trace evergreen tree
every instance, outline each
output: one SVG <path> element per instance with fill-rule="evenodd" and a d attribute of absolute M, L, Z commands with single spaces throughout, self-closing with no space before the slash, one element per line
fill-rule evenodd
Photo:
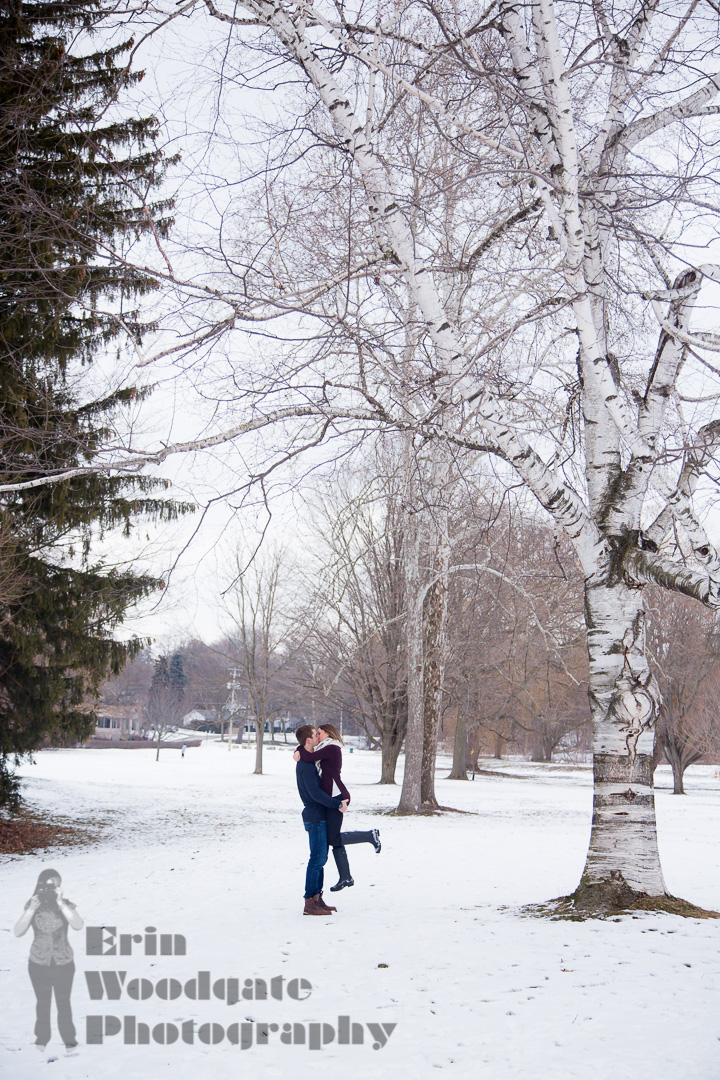
<path fill-rule="evenodd" d="M 161 655 L 156 659 L 152 682 L 148 696 L 147 717 L 149 725 L 153 728 L 157 742 L 156 760 L 158 760 L 161 742 L 165 734 L 176 729 L 182 717 L 185 681 L 181 655 L 177 652 L 170 658 L 166 655 Z"/>
<path fill-rule="evenodd" d="M 150 279 L 105 254 L 120 236 L 140 236 L 149 226 L 149 216 L 139 197 L 155 189 L 166 166 L 153 141 L 158 126 L 153 118 L 116 119 L 118 93 L 139 76 L 123 71 L 122 60 L 131 42 L 94 52 L 80 50 L 78 41 L 88 42 L 103 13 L 102 0 L 53 2 L 0 0 L 0 483 L 24 481 L 84 464 L 109 436 L 114 413 L 136 395 L 130 388 L 93 401 L 81 400 L 76 389 L 78 371 L 106 348 L 117 331 L 117 321 L 97 311 L 99 298 L 141 332 L 131 301 L 154 287 Z M 119 642 L 111 636 L 129 606 L 161 583 L 146 575 L 114 572 L 92 558 L 92 539 L 121 524 L 127 534 L 137 516 L 169 517 L 186 508 L 156 496 L 160 482 L 137 476 L 93 475 L 0 496 L 0 804 L 17 805 L 17 784 L 10 770 L 11 761 L 39 746 L 46 737 L 59 742 L 84 738 L 93 728 L 92 697 L 100 681 L 142 647 L 143 641 Z M 157 233 L 167 232 L 166 204 L 149 207 Z"/>
<path fill-rule="evenodd" d="M 175 652 L 170 659 L 169 666 L 169 686 L 174 692 L 179 702 L 184 702 L 186 681 L 182 656 L 179 652 Z"/>
<path fill-rule="evenodd" d="M 155 661 L 150 693 L 155 694 L 168 690 L 170 686 L 170 672 L 169 663 L 167 655 L 161 654 Z"/>

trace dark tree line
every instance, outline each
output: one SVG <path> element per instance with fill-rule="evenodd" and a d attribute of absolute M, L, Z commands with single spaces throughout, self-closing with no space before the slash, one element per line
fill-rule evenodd
<path fill-rule="evenodd" d="M 118 414 L 137 393 L 129 388 L 92 400 L 80 391 L 79 373 L 110 347 L 120 318 L 141 334 L 132 300 L 155 286 L 142 274 L 104 256 L 109 243 L 120 236 L 139 237 L 149 225 L 134 189 L 145 195 L 158 185 L 165 165 L 153 142 L 157 123 L 151 118 L 108 119 L 107 109 L 136 77 L 122 70 L 129 42 L 95 51 L 80 50 L 78 40 L 93 42 L 92 31 L 102 12 L 101 0 L 53 2 L 7 0 L 0 5 L 0 484 L 26 482 L 83 465 L 111 433 Z M 17 804 L 17 784 L 10 769 L 14 758 L 38 747 L 44 738 L 75 740 L 88 734 L 94 723 L 92 696 L 107 673 L 117 672 L 142 643 L 119 641 L 113 635 L 130 605 L 161 584 L 146 574 L 111 569 L 94 556 L 93 540 L 120 526 L 128 535 L 138 517 L 168 517 L 183 509 L 157 494 L 164 482 L 133 475 L 106 476 L 101 473 L 0 494 L 0 803 Z M 169 223 L 160 204 L 154 206 L 155 230 L 165 231 Z"/>

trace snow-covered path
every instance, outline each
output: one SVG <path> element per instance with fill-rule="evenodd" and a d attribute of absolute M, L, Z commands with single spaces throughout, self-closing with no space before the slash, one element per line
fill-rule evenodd
<path fill-rule="evenodd" d="M 567 893 L 578 883 L 589 833 L 591 798 L 589 769 L 508 762 L 499 767 L 518 778 L 480 776 L 472 783 L 438 782 L 440 802 L 468 812 L 429 819 L 398 819 L 379 815 L 396 804 L 398 791 L 376 786 L 380 760 L 372 753 L 345 754 L 344 775 L 354 797 L 348 828 L 380 826 L 384 851 L 377 857 L 368 844 L 349 850 L 356 886 L 338 894 L 333 918 L 303 918 L 302 892 L 307 851 L 289 751 L 268 749 L 265 776 L 252 776 L 253 754 L 210 742 L 185 754 L 136 751 L 44 751 L 25 770 L 29 803 L 62 816 L 101 824 L 98 844 L 2 860 L 0 1076 L 21 1080 L 40 1076 L 188 1080 L 249 1075 L 254 1078 L 433 1077 L 441 1070 L 462 1080 L 629 1079 L 650 1073 L 654 1080 L 715 1080 L 720 1074 L 720 979 L 717 943 L 720 923 L 644 913 L 608 922 L 555 922 L 521 917 L 517 907 Z M 72 1003 L 81 1045 L 77 1057 L 67 1058 L 56 1037 L 42 1056 L 33 1048 L 34 999 L 26 968 L 30 935 L 17 940 L 11 932 L 41 868 L 59 869 L 65 890 L 90 927 L 116 927 L 116 935 L 179 934 L 187 940 L 187 955 L 145 955 L 142 939 L 128 956 L 88 956 L 86 931 L 70 932 L 77 967 Z M 669 891 L 707 907 L 720 908 L 720 781 L 709 766 L 690 770 L 687 798 L 673 797 L 667 787 L 657 793 L 662 854 Z M 203 971 L 216 979 L 276 981 L 277 1000 L 191 1000 L 192 981 Z M 120 1000 L 91 1001 L 86 971 L 127 972 Z M 87 1046 L 88 1016 L 117 1017 L 126 1027 Z M 126 1043 L 132 1029 L 124 1017 L 135 1017 L 135 1037 L 148 1024 L 150 1044 Z M 331 1040 L 319 1049 L 280 1041 L 299 1036 Z M 363 1044 L 338 1045 L 352 1023 Z M 156 1042 L 176 1031 L 181 1034 L 171 1046 Z M 252 1043 L 245 1049 L 228 1041 L 232 1036 Z M 660 783 L 669 786 L 669 772 L 659 771 Z M 331 859 L 326 885 L 335 880 Z M 162 1000 L 163 987 L 178 998 Z"/>

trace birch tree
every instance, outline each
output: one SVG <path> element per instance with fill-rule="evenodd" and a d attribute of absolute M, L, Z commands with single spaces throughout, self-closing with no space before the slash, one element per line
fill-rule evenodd
<path fill-rule="evenodd" d="M 714 608 L 720 605 L 720 558 L 703 524 L 703 503 L 720 433 L 715 411 L 719 337 L 706 327 L 720 273 L 705 249 L 717 221 L 717 13 L 711 4 L 627 0 L 611 6 L 600 0 L 498 0 L 482 12 L 456 4 L 387 3 L 379 8 L 299 2 L 189 0 L 166 11 L 166 18 L 206 15 L 224 29 L 234 70 L 253 71 L 254 89 L 273 94 L 274 108 L 285 116 L 283 149 L 269 159 L 258 191 L 256 161 L 248 171 L 242 242 L 218 247 L 216 275 L 188 282 L 165 265 L 157 276 L 193 297 L 183 349 L 195 349 L 229 332 L 273 334 L 273 347 L 233 376 L 235 414 L 225 426 L 201 437 L 105 460 L 103 469 L 134 466 L 259 432 L 271 433 L 248 485 L 327 439 L 352 440 L 371 430 L 409 432 L 422 444 L 436 442 L 492 458 L 498 483 L 523 485 L 573 545 L 585 581 L 590 705 L 594 725 L 595 797 L 590 851 L 575 901 L 588 909 L 666 895 L 657 849 L 652 784 L 652 741 L 661 701 L 645 642 L 644 588 L 652 582 Z M 421 709 L 409 707 L 408 746 L 417 754 Z M 411 362 L 405 356 L 410 320 L 415 344 Z M 407 587 L 415 588 L 411 559 Z"/>

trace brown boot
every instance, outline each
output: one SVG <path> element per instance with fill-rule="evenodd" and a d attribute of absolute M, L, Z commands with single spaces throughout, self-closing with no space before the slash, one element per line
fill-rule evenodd
<path fill-rule="evenodd" d="M 318 896 L 318 901 L 321 906 L 328 911 L 332 912 L 336 912 L 337 908 L 333 906 L 326 904 L 321 893 Z"/>
<path fill-rule="evenodd" d="M 328 916 L 332 915 L 332 912 L 319 904 L 319 897 L 317 894 L 316 896 L 305 899 L 304 915 L 311 915 Z"/>

